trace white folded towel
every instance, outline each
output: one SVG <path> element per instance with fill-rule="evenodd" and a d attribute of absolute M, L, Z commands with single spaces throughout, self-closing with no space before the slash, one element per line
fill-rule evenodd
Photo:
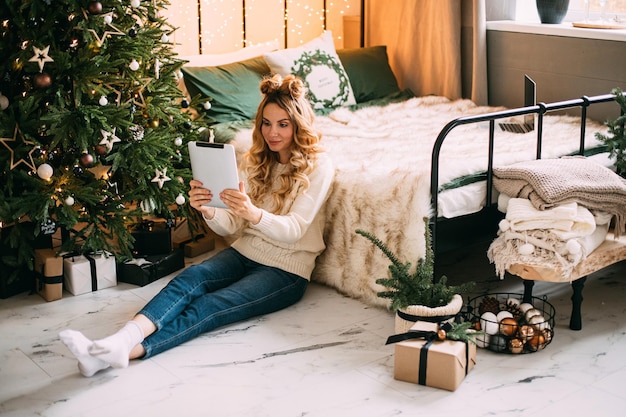
<path fill-rule="evenodd" d="M 523 231 L 539 229 L 549 229 L 564 240 L 568 240 L 573 238 L 586 236 L 590 234 L 595 230 L 596 222 L 592 213 L 586 208 L 574 202 L 558 205 L 550 209 L 542 210 L 536 209 L 528 199 L 512 198 L 508 201 L 505 229 L 507 225 L 511 231 Z"/>

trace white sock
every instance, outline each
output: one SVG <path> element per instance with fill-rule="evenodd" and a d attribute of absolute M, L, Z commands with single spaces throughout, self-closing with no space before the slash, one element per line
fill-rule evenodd
<path fill-rule="evenodd" d="M 129 321 L 126 325 L 113 335 L 93 342 L 89 349 L 89 353 L 94 357 L 106 362 L 115 368 L 124 368 L 128 366 L 130 353 L 133 348 L 144 340 L 144 336 L 143 331 L 139 324 L 133 321 Z"/>
<path fill-rule="evenodd" d="M 77 359 L 78 361 L 78 367 L 82 375 L 86 377 L 90 377 L 99 371 L 108 368 L 110 365 L 106 362 L 100 359 L 93 357 L 89 354 L 89 348 L 93 342 L 86 337 L 80 332 L 68 329 L 61 332 L 59 334 L 60 339 Z"/>

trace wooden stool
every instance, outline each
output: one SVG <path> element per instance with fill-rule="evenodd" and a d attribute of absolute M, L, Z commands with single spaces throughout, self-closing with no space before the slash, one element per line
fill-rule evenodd
<path fill-rule="evenodd" d="M 569 327 L 573 330 L 581 330 L 582 326 L 581 307 L 583 298 L 582 293 L 587 276 L 606 267 L 626 259 L 626 236 L 622 236 L 616 240 L 613 233 L 609 232 L 604 242 L 575 267 L 567 281 L 571 283 L 573 290 L 572 299 L 572 310 Z M 507 271 L 511 274 L 524 279 L 524 291 L 523 302 L 530 302 L 532 295 L 532 290 L 534 285 L 534 281 L 565 282 L 560 270 L 545 267 L 520 264 L 513 264 Z"/>

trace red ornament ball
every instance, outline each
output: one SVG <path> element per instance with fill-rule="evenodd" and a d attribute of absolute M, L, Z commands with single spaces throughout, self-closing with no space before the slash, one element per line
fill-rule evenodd
<path fill-rule="evenodd" d="M 88 153 L 83 153 L 80 158 L 80 165 L 83 167 L 87 168 L 93 165 L 94 159 L 92 155 Z"/>
<path fill-rule="evenodd" d="M 92 1 L 88 6 L 88 10 L 90 14 L 95 14 L 93 15 L 99 14 L 102 12 L 103 8 L 102 3 L 96 1 Z"/>
<path fill-rule="evenodd" d="M 33 79 L 33 83 L 36 88 L 40 89 L 44 89 L 48 87 L 52 84 L 52 80 L 49 74 L 45 73 L 38 73 L 34 75 Z"/>
<path fill-rule="evenodd" d="M 104 145 L 96 145 L 95 147 L 96 153 L 100 156 L 106 155 L 108 152 L 108 150 L 106 146 Z"/>

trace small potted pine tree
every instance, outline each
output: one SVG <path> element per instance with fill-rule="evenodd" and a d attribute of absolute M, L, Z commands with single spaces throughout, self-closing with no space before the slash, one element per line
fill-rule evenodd
<path fill-rule="evenodd" d="M 389 308 L 396 312 L 395 325 L 395 333 L 405 333 L 418 320 L 437 322 L 452 320 L 461 310 L 463 306 L 463 300 L 461 293 L 471 290 L 475 283 L 470 282 L 459 285 L 448 285 L 446 276 L 441 276 L 438 280 L 434 280 L 434 255 L 431 244 L 432 238 L 427 216 L 425 219 L 425 257 L 418 260 L 416 268 L 411 270 L 412 262 L 401 262 L 398 258 L 380 239 L 368 232 L 357 228 L 356 233 L 366 238 L 379 248 L 390 261 L 388 277 L 378 278 L 375 282 L 387 288 L 377 293 L 379 297 L 391 300 Z"/>

